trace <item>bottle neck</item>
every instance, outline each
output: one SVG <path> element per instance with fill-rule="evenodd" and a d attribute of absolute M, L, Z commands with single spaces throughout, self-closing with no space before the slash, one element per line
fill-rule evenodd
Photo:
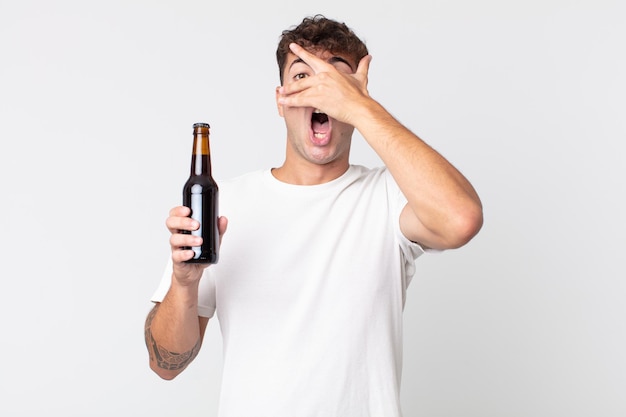
<path fill-rule="evenodd" d="M 192 154 L 191 169 L 191 175 L 211 175 L 211 161 L 210 157 L 209 134 L 208 129 L 202 129 L 207 131 L 199 131 L 201 132 L 194 131 L 194 142 Z"/>

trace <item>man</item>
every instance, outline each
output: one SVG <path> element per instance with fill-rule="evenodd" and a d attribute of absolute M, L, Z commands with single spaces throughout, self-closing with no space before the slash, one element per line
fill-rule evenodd
<path fill-rule="evenodd" d="M 219 415 L 236 417 L 369 416 L 392 417 L 401 415 L 399 396 L 402 354 L 402 315 L 406 289 L 414 271 L 413 261 L 427 249 L 442 250 L 464 246 L 482 226 L 482 206 L 472 186 L 450 163 L 400 123 L 367 93 L 367 76 L 371 58 L 363 42 L 344 24 L 315 15 L 282 35 L 277 52 L 281 83 L 275 92 L 278 111 L 285 121 L 287 134 L 285 162 L 279 167 L 252 173 L 220 183 L 220 233 L 223 238 L 219 263 L 208 267 L 182 263 L 193 255 L 182 247 L 198 246 L 200 238 L 179 232 L 198 228 L 185 207 L 173 207 L 167 220 L 172 254 L 163 280 L 152 301 L 157 303 L 146 319 L 146 340 L 152 369 L 162 378 L 172 379 L 196 357 L 209 319 L 217 312 L 224 343 L 224 362 Z M 384 167 L 371 169 L 349 164 L 351 137 L 355 127 L 383 161 Z"/>

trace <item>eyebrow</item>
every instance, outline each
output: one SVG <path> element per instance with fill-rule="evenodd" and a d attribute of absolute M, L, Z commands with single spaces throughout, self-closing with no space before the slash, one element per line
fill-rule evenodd
<path fill-rule="evenodd" d="M 334 63 L 340 62 L 344 63 L 349 66 L 352 71 L 354 71 L 354 70 L 351 64 L 345 59 L 341 57 L 337 56 L 332 56 L 327 62 L 331 64 L 336 64 Z M 309 66 L 304 60 L 300 58 L 297 58 L 290 64 L 289 69 L 291 69 L 291 67 L 297 63 L 303 63 Z"/>

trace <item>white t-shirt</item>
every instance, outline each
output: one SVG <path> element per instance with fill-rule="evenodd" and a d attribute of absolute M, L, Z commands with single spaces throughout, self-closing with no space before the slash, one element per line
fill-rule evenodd
<path fill-rule="evenodd" d="M 424 251 L 401 234 L 398 217 L 406 201 L 386 168 L 370 169 L 352 165 L 345 174 L 331 182 L 312 186 L 297 186 L 278 181 L 269 170 L 258 171 L 220 183 L 220 213 L 230 220 L 221 246 L 219 263 L 206 268 L 200 284 L 198 314 L 207 317 L 217 314 L 223 338 L 224 359 L 219 417 L 401 417 L 399 396 L 402 360 L 402 317 L 406 289 L 415 271 L 414 260 Z M 171 259 L 152 301 L 161 301 L 169 288 L 171 277 Z"/>

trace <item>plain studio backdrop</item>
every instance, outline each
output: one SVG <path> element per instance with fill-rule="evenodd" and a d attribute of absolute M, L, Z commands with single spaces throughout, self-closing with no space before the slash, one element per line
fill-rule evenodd
<path fill-rule="evenodd" d="M 469 417 L 626 416 L 626 310 L 624 144 L 626 137 L 626 12 L 622 0 L 441 1 L 363 0 L 300 2 L 264 1 L 0 1 L 0 238 L 2 262 L 0 416 L 215 416 L 219 394 L 222 345 L 216 320 L 211 323 L 201 355 L 176 381 L 164 382 L 149 370 L 143 338 L 144 318 L 170 252 L 164 222 L 170 207 L 181 203 L 182 186 L 189 173 L 193 122 L 210 122 L 214 174 L 217 180 L 282 163 L 285 139 L 283 120 L 277 114 L 273 91 L 279 82 L 274 53 L 280 32 L 316 12 L 346 22 L 366 41 L 372 55 L 369 92 L 393 114 L 457 166 L 474 184 L 484 203 L 485 227 L 465 248 L 420 258 L 405 309 L 405 346 L 402 400 L 405 416 Z M 356 134 L 351 162 L 374 167 L 381 161 Z"/>

